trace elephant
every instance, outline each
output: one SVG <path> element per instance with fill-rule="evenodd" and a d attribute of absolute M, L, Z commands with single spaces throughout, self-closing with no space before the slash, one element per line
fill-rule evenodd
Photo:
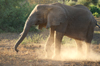
<path fill-rule="evenodd" d="M 29 31 L 30 27 L 33 25 L 38 25 L 39 29 L 42 29 L 44 26 L 45 28 L 50 30 L 50 33 L 47 41 L 45 45 L 45 49 L 47 57 L 51 57 L 52 56 L 51 49 L 51 45 L 54 43 L 55 44 L 54 47 L 55 45 L 54 54 L 53 58 L 54 57 L 60 57 L 61 43 L 63 36 L 67 36 L 71 38 L 75 39 L 75 40 L 77 44 L 77 49 L 79 49 L 82 53 L 82 41 L 84 41 L 86 43 L 87 47 L 87 54 L 90 50 L 90 45 L 93 38 L 94 29 L 97 25 L 99 28 L 99 24 L 98 26 L 97 22 L 92 14 L 88 8 L 82 5 L 69 6 L 64 4 L 58 3 L 55 3 L 51 4 L 39 4 L 35 6 L 35 7 L 30 14 L 25 23 L 23 31 L 21 34 L 21 36 L 16 43 L 15 47 L 15 51 L 18 52 L 18 49 L 17 48 L 19 45 L 24 39 Z"/>

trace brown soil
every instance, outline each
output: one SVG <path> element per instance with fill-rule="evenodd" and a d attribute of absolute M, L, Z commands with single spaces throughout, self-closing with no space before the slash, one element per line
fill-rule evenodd
<path fill-rule="evenodd" d="M 20 50 L 17 54 L 14 49 L 14 48 L 16 41 L 17 38 L 18 40 L 19 34 L 13 33 L 4 33 L 0 34 L 0 66 L 100 66 L 100 59 L 99 59 L 100 57 L 99 55 L 100 55 L 100 44 L 99 46 L 100 42 L 100 39 L 99 41 L 100 37 L 100 33 L 98 32 L 96 32 L 94 35 L 94 36 L 93 40 L 98 42 L 95 42 L 97 43 L 92 45 L 92 50 L 97 53 L 99 54 L 98 57 L 97 56 L 97 55 L 91 60 L 86 60 L 88 59 L 82 60 L 77 59 L 71 60 L 67 60 L 66 58 L 66 60 L 46 59 L 45 56 L 44 47 L 44 43 L 40 44 L 32 44 L 32 43 L 24 45 L 21 45 L 17 48 Z M 97 26 L 95 29 L 95 31 L 99 31 L 100 31 L 100 30 Z M 93 62 L 93 59 L 94 59 L 96 58 L 99 60 L 95 60 Z M 100 17 L 99 19 L 96 20 L 100 21 Z M 64 48 L 66 48 L 65 46 Z M 71 48 L 73 48 L 72 46 Z M 31 33 L 30 34 L 31 36 Z"/>

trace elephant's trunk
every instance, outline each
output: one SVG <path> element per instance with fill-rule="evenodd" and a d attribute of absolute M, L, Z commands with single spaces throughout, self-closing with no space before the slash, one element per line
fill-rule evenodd
<path fill-rule="evenodd" d="M 21 36 L 17 42 L 15 46 L 15 51 L 18 52 L 18 49 L 17 48 L 19 45 L 23 40 L 26 36 L 29 30 L 30 26 L 30 24 L 29 26 L 27 21 L 24 27 L 24 29 L 21 35 Z"/>

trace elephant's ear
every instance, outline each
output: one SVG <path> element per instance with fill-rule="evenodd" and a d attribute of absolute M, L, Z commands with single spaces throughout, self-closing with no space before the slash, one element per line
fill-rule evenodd
<path fill-rule="evenodd" d="M 56 8 L 52 10 L 51 10 L 48 15 L 47 18 L 47 24 L 46 28 L 48 28 L 52 26 L 56 26 L 62 24 L 60 23 L 64 23 L 67 19 L 67 17 L 65 11 L 61 8 Z"/>

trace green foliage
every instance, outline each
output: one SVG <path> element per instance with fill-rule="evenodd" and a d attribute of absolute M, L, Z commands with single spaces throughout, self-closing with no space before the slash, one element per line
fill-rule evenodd
<path fill-rule="evenodd" d="M 91 2 L 95 5 L 97 5 L 98 1 L 99 0 L 92 0 Z"/>
<path fill-rule="evenodd" d="M 93 14 L 94 13 L 96 12 L 100 14 L 100 8 L 97 8 L 97 7 L 93 5 L 94 6 L 90 6 L 90 10 Z"/>
<path fill-rule="evenodd" d="M 91 2 L 89 1 L 91 0 L 78 0 L 77 4 L 80 4 L 88 7 Z"/>
<path fill-rule="evenodd" d="M 28 0 L 31 4 L 35 4 L 33 3 L 40 4 L 48 4 L 58 2 L 62 2 L 64 0 Z"/>
<path fill-rule="evenodd" d="M 88 8 L 91 3 L 95 5 L 97 5 L 98 1 L 99 0 L 78 0 L 77 4 L 81 4 L 87 6 Z"/>
<path fill-rule="evenodd" d="M 92 14 L 94 15 L 92 16 L 96 16 L 98 18 L 100 15 L 96 12 Z"/>
<path fill-rule="evenodd" d="M 97 6 L 93 5 L 89 7 L 90 10 L 94 16 L 99 17 L 100 15 L 100 8 L 97 8 Z"/>
<path fill-rule="evenodd" d="M 71 1 L 67 2 L 66 0 L 66 4 L 70 6 L 76 5 L 76 2 L 75 1 Z"/>
<path fill-rule="evenodd" d="M 100 0 L 99 0 L 97 4 L 97 5 L 100 9 Z"/>
<path fill-rule="evenodd" d="M 32 9 L 36 6 L 35 5 L 31 6 L 30 4 L 29 6 L 29 3 L 23 0 L 8 0 L 10 1 L 6 0 L 0 0 L 0 31 L 9 32 L 21 32 L 23 28 L 25 22 Z"/>

